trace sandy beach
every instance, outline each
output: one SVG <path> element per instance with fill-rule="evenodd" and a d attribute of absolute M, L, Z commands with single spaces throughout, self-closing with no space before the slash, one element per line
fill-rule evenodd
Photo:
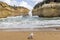
<path fill-rule="evenodd" d="M 28 37 L 28 35 L 32 32 L 34 33 L 33 39 L 31 40 L 60 40 L 60 31 L 50 31 L 52 30 L 48 31 L 5 31 L 0 30 L 0 40 L 30 40 L 26 38 Z"/>

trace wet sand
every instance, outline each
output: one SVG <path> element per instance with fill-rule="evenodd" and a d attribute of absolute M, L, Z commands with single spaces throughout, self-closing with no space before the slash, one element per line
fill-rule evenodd
<path fill-rule="evenodd" d="M 52 30 L 48 31 L 43 30 L 45 31 L 5 31 L 0 30 L 0 40 L 30 40 L 26 38 L 28 37 L 28 35 L 32 32 L 34 33 L 33 39 L 31 40 L 60 40 L 60 31 L 50 31 Z"/>

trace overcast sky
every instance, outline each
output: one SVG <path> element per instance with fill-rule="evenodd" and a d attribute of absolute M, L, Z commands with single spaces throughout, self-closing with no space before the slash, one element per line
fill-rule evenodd
<path fill-rule="evenodd" d="M 32 9 L 36 3 L 37 4 L 39 2 L 44 1 L 42 0 L 0 0 L 1 1 L 8 3 L 10 5 L 14 6 L 14 5 L 18 6 L 22 6 L 28 8 L 28 9 Z"/>

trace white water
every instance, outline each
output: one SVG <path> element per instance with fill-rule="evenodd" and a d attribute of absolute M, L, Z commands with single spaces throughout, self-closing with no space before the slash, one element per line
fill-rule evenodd
<path fill-rule="evenodd" d="M 60 27 L 60 18 L 59 17 L 57 18 L 40 18 L 36 16 L 28 17 L 30 16 L 25 17 L 19 16 L 15 16 L 17 17 L 9 17 L 0 19 L 0 28 L 37 28 L 50 27 Z"/>
<path fill-rule="evenodd" d="M 32 16 L 32 10 L 30 10 L 29 15 L 31 18 Z"/>

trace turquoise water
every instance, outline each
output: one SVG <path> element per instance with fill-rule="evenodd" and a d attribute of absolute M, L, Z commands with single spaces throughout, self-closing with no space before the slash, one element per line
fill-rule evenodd
<path fill-rule="evenodd" d="M 49 27 L 57 27 L 55 26 L 59 27 L 60 25 L 60 17 L 48 18 L 44 18 L 36 16 L 25 16 L 27 17 L 19 16 L 15 16 L 17 17 L 13 17 L 1 18 L 0 21 L 0 28 L 36 28 Z"/>

